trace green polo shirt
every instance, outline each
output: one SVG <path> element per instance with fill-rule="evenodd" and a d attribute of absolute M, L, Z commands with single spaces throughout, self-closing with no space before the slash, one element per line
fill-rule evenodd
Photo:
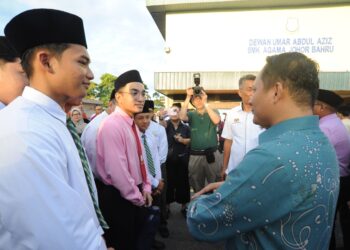
<path fill-rule="evenodd" d="M 191 131 L 191 145 L 190 145 L 192 150 L 204 150 L 210 148 L 217 147 L 218 142 L 217 133 L 217 126 L 211 121 L 209 116 L 207 112 L 200 114 L 196 111 L 188 111 L 189 124 Z M 213 110 L 218 114 L 220 113 L 216 110 Z"/>

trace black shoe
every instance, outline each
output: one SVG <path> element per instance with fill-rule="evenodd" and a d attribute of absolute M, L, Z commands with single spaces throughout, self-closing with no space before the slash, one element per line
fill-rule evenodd
<path fill-rule="evenodd" d="M 168 238 L 170 233 L 169 232 L 168 228 L 165 226 L 163 226 L 159 228 L 159 233 L 162 238 Z"/>
<path fill-rule="evenodd" d="M 151 250 L 152 249 L 160 250 L 165 249 L 165 244 L 163 242 L 156 240 L 154 240 L 152 244 Z"/>

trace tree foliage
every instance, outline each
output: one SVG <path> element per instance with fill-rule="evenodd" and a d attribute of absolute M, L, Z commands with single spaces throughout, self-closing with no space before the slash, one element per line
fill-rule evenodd
<path fill-rule="evenodd" d="M 165 107 L 165 99 L 163 95 L 162 95 L 158 92 L 154 92 L 152 96 L 153 98 L 155 109 L 158 110 Z"/>
<path fill-rule="evenodd" d="M 112 74 L 106 73 L 100 77 L 100 83 L 91 82 L 87 92 L 87 98 L 90 99 L 98 100 L 102 101 L 104 106 L 107 106 L 109 101 L 110 95 L 112 91 L 114 88 L 114 81 L 118 78 Z"/>

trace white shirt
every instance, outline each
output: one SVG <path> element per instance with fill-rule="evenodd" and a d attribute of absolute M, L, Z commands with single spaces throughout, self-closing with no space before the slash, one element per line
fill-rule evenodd
<path fill-rule="evenodd" d="M 144 146 L 144 138 L 142 138 L 143 133 L 141 131 L 140 134 L 140 141 L 142 145 L 143 153 L 143 157 L 145 164 L 147 168 L 147 172 L 149 179 L 150 179 L 152 188 L 157 188 L 159 184 L 159 180 L 162 179 L 161 170 L 160 165 L 161 165 L 157 147 L 157 143 L 156 139 L 152 134 L 148 133 L 147 132 L 149 128 L 145 131 L 147 143 L 148 147 L 149 146 L 151 153 L 154 166 L 155 170 L 155 176 L 152 176 L 149 171 L 147 157 L 146 152 Z"/>
<path fill-rule="evenodd" d="M 22 96 L 17 98 L 0 112 L 0 120 L 7 121 L 0 123 L 0 241 L 1 249 L 21 250 L 19 249 L 86 250 L 107 249 L 101 236 L 102 230 L 97 219 L 76 146 L 66 126 L 66 115 L 60 106 L 46 95 L 30 87 L 25 87 Z"/>
<path fill-rule="evenodd" d="M 109 114 L 105 111 L 104 111 L 93 119 L 92 121 L 87 124 L 82 134 L 81 139 L 83 145 L 85 149 L 90 165 L 92 171 L 95 177 L 100 178 L 96 170 L 96 150 L 97 136 L 98 130 L 102 122 L 108 115 Z"/>
<path fill-rule="evenodd" d="M 157 146 L 158 153 L 159 155 L 161 165 L 162 164 L 166 162 L 168 151 L 168 145 L 167 136 L 165 128 L 161 125 L 155 122 L 151 121 L 150 125 L 149 126 L 146 131 L 146 135 L 151 134 L 155 137 Z"/>
<path fill-rule="evenodd" d="M 223 131 L 221 136 L 226 139 L 229 139 L 233 141 L 232 143 L 229 161 L 228 166 L 226 173 L 228 173 L 236 167 L 241 161 L 247 152 L 254 148 L 258 145 L 258 137 L 261 132 L 265 130 L 260 127 L 260 126 L 253 123 L 253 118 L 254 116 L 252 112 L 246 112 L 242 110 L 242 105 L 233 108 L 229 111 L 225 121 Z"/>
<path fill-rule="evenodd" d="M 1 102 L 0 103 L 0 110 L 4 108 L 5 107 L 7 106 L 5 105 Z"/>

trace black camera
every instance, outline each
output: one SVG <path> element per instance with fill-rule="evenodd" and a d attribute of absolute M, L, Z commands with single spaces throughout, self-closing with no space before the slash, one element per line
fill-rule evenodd
<path fill-rule="evenodd" d="M 194 84 L 197 85 L 191 89 L 193 89 L 193 95 L 196 96 L 200 96 L 203 89 L 203 88 L 199 86 L 200 84 L 200 73 L 194 73 L 193 76 L 194 80 Z"/>

